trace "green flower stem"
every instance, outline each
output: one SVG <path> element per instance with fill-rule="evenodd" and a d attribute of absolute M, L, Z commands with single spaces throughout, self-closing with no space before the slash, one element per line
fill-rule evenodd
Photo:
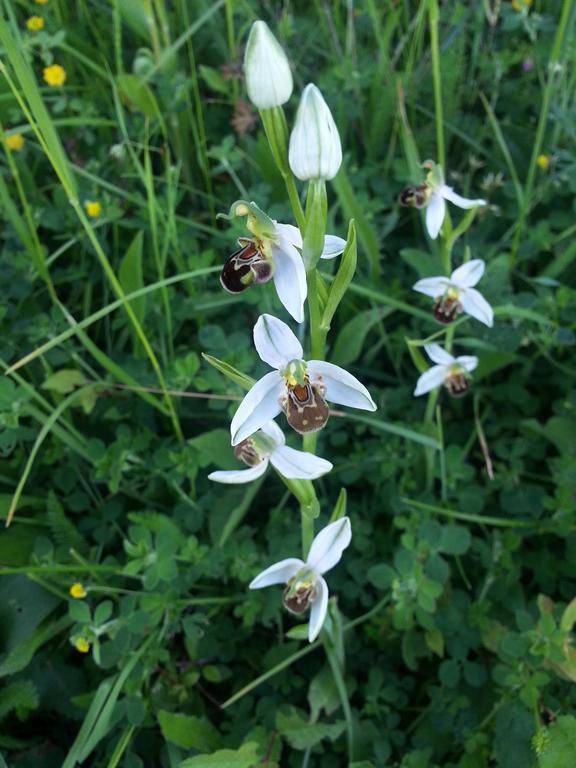
<path fill-rule="evenodd" d="M 300 230 L 304 234 L 306 221 L 293 175 L 290 169 L 288 159 L 288 128 L 282 106 L 260 110 L 261 119 L 273 158 L 283 178 L 295 219 Z"/>
<path fill-rule="evenodd" d="M 354 727 L 350 705 L 342 668 L 335 649 L 332 644 L 331 639 L 326 638 L 326 633 L 323 633 L 323 642 L 326 655 L 332 674 L 333 679 L 338 693 L 346 722 L 348 754 L 348 764 L 353 763 L 354 739 Z"/>
<path fill-rule="evenodd" d="M 437 162 L 445 169 L 445 151 L 442 98 L 440 58 L 438 32 L 439 10 L 437 0 L 429 0 L 428 8 L 429 12 L 429 25 L 432 65 L 435 112 L 437 152 Z"/>

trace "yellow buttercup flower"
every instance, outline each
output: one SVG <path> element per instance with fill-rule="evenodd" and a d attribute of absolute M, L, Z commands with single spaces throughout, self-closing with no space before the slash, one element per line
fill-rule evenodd
<path fill-rule="evenodd" d="M 550 157 L 544 154 L 540 154 L 537 158 L 536 162 L 539 168 L 543 171 L 547 171 L 550 165 Z"/>
<path fill-rule="evenodd" d="M 25 144 L 25 139 L 22 134 L 16 133 L 18 134 L 13 134 L 5 138 L 5 144 L 8 149 L 12 151 L 21 151 Z"/>
<path fill-rule="evenodd" d="M 54 64 L 44 69 L 43 75 L 46 83 L 52 87 L 60 87 L 66 82 L 66 73 L 63 67 L 57 64 Z"/>
<path fill-rule="evenodd" d="M 102 206 L 100 202 L 96 201 L 86 201 L 85 207 L 87 214 L 90 218 L 98 218 L 101 214 L 102 210 Z"/>
<path fill-rule="evenodd" d="M 82 637 L 78 637 L 74 644 L 77 651 L 84 654 L 89 652 L 90 648 L 90 644 L 86 638 Z"/>
<path fill-rule="evenodd" d="M 38 31 L 43 29 L 45 25 L 45 21 L 42 17 L 34 15 L 27 20 L 26 25 L 29 31 Z"/>
<path fill-rule="evenodd" d="M 76 599 L 84 599 L 87 595 L 87 591 L 81 583 L 77 582 L 71 586 L 69 591 L 71 596 Z"/>
<path fill-rule="evenodd" d="M 35 0 L 36 4 L 40 5 L 44 5 L 48 4 L 49 0 Z"/>

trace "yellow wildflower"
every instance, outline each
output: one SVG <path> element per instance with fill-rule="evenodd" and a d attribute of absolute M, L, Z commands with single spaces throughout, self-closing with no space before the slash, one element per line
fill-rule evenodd
<path fill-rule="evenodd" d="M 532 0 L 512 0 L 511 4 L 514 11 L 519 12 L 525 8 L 529 8 L 532 4 Z"/>
<path fill-rule="evenodd" d="M 90 644 L 86 638 L 82 637 L 78 637 L 74 644 L 77 651 L 84 654 L 89 652 L 90 648 Z"/>
<path fill-rule="evenodd" d="M 102 206 L 100 202 L 96 201 L 86 201 L 85 207 L 87 214 L 90 218 L 98 218 L 101 214 L 102 210 Z"/>
<path fill-rule="evenodd" d="M 19 133 L 15 134 L 5 137 L 5 144 L 8 149 L 12 151 L 21 151 L 25 144 L 25 139 L 23 135 Z"/>
<path fill-rule="evenodd" d="M 71 596 L 76 599 L 84 599 L 87 595 L 87 591 L 81 583 L 77 582 L 71 586 L 69 591 Z"/>
<path fill-rule="evenodd" d="M 39 16 L 34 15 L 29 18 L 26 23 L 28 30 L 33 31 L 38 31 L 44 29 L 45 22 L 43 18 Z"/>
<path fill-rule="evenodd" d="M 543 171 L 547 171 L 550 165 L 550 157 L 544 154 L 540 154 L 537 158 L 536 162 L 539 168 Z"/>
<path fill-rule="evenodd" d="M 66 73 L 63 67 L 57 64 L 54 64 L 44 69 L 43 75 L 46 83 L 52 87 L 60 87 L 66 82 Z"/>
<path fill-rule="evenodd" d="M 36 4 L 41 5 L 45 5 L 50 1 L 48 0 L 35 0 Z"/>

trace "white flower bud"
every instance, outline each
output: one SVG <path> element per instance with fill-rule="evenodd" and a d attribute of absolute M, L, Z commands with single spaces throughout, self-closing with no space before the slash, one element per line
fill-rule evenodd
<path fill-rule="evenodd" d="M 303 181 L 315 179 L 331 180 L 337 173 L 343 160 L 339 134 L 331 113 L 319 89 L 314 84 L 310 84 L 304 89 L 298 109 L 295 124 L 290 137 L 289 150 L 289 161 L 290 167 L 295 176 Z"/>
<path fill-rule="evenodd" d="M 256 21 L 252 26 L 245 51 L 244 68 L 247 90 L 250 101 L 259 109 L 264 109 L 277 107 L 285 103 L 291 96 L 293 88 L 293 80 L 288 60 L 284 51 L 264 21 Z"/>

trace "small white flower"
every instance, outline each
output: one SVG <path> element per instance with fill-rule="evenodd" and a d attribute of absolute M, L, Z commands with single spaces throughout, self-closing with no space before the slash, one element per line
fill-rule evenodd
<path fill-rule="evenodd" d="M 270 462 L 280 474 L 289 479 L 304 479 L 313 480 L 329 472 L 334 467 L 330 462 L 305 451 L 296 450 L 285 445 L 285 437 L 282 431 L 273 421 L 269 421 L 260 428 L 255 434 L 239 443 L 234 450 L 236 457 L 252 468 L 244 470 L 220 471 L 213 472 L 207 477 L 214 481 L 227 484 L 237 484 L 249 482 L 264 474 Z"/>
<path fill-rule="evenodd" d="M 245 396 L 232 420 L 231 429 L 232 445 L 236 445 L 251 435 L 283 410 L 290 425 L 301 434 L 317 431 L 325 425 L 330 414 L 325 400 L 364 410 L 374 411 L 376 407 L 367 389 L 352 375 L 337 365 L 318 360 L 304 361 L 302 346 L 292 331 L 285 323 L 270 315 L 265 314 L 260 316 L 254 328 L 254 343 L 260 358 L 274 369 L 255 383 Z"/>
<path fill-rule="evenodd" d="M 414 284 L 413 289 L 435 299 L 434 316 L 441 322 L 450 323 L 461 311 L 477 319 L 489 327 L 493 326 L 493 311 L 490 305 L 474 287 L 484 274 L 485 264 L 482 259 L 475 259 L 464 264 L 453 271 L 450 277 L 433 277 L 420 280 Z"/>
<path fill-rule="evenodd" d="M 298 109 L 295 124 L 290 137 L 289 148 L 289 162 L 291 170 L 297 178 L 303 181 L 318 179 L 331 180 L 337 173 L 343 160 L 339 134 L 331 113 L 319 89 L 314 84 L 310 84 L 304 89 Z"/>
<path fill-rule="evenodd" d="M 429 169 L 425 183 L 418 186 L 406 189 L 400 196 L 400 202 L 404 205 L 420 208 L 426 207 L 426 225 L 429 236 L 433 239 L 437 238 L 443 223 L 446 213 L 446 200 L 463 209 L 468 209 L 487 204 L 484 199 L 468 199 L 459 195 L 449 186 L 445 182 L 442 167 L 428 160 L 423 166 Z"/>
<path fill-rule="evenodd" d="M 303 246 L 302 237 L 298 228 L 292 225 L 279 223 L 269 218 L 255 203 L 239 200 L 232 205 L 228 218 L 247 216 L 247 228 L 254 237 L 248 238 L 239 238 L 238 242 L 241 247 L 228 258 L 224 265 L 220 278 L 222 286 L 229 292 L 236 294 L 244 291 L 252 284 L 263 284 L 272 279 L 280 301 L 294 319 L 300 323 L 304 321 L 304 304 L 307 294 L 306 272 L 300 251 Z M 338 236 L 326 235 L 324 242 L 324 248 L 321 258 L 329 259 L 341 255 L 347 242 Z"/>
<path fill-rule="evenodd" d="M 264 21 L 258 20 L 252 25 L 245 52 L 244 67 L 247 90 L 250 101 L 259 109 L 278 107 L 285 103 L 290 98 L 293 88 L 293 81 L 289 63 L 284 51 Z"/>
<path fill-rule="evenodd" d="M 278 584 L 287 584 L 283 596 L 284 606 L 291 612 L 297 615 L 304 613 L 311 606 L 308 634 L 309 641 L 313 642 L 321 631 L 327 613 L 329 590 L 323 575 L 340 561 L 344 549 L 351 543 L 351 525 L 348 517 L 344 517 L 330 524 L 317 534 L 312 543 L 306 562 L 296 558 L 290 558 L 277 562 L 256 576 L 249 586 L 251 590 Z"/>
<path fill-rule="evenodd" d="M 461 356 L 456 358 L 436 344 L 425 345 L 426 352 L 435 365 L 419 377 L 414 393 L 415 397 L 424 394 L 442 385 L 446 386 L 452 396 L 461 396 L 467 393 L 469 375 L 478 365 L 478 358 L 474 356 Z"/>

